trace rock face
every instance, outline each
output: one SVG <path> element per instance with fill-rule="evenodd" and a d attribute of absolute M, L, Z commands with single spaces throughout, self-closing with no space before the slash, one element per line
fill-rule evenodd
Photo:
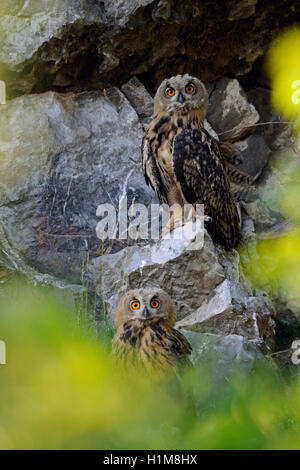
<path fill-rule="evenodd" d="M 147 123 L 151 118 L 153 111 L 153 99 L 139 80 L 134 76 L 126 83 L 122 87 L 122 91 L 136 111 L 142 123 Z"/>
<path fill-rule="evenodd" d="M 281 26 L 293 21 L 298 7 L 291 1 L 267 2 L 263 5 L 255 0 L 216 2 L 210 0 L 178 2 L 171 0 L 123 0 L 101 1 L 81 0 L 32 1 L 11 0 L 0 6 L 0 78 L 6 81 L 8 98 L 23 94 L 0 106 L 0 265 L 7 270 L 21 272 L 31 279 L 71 290 L 77 294 L 86 289 L 97 298 L 101 312 L 104 304 L 112 315 L 120 295 L 127 289 L 147 285 L 163 287 L 175 301 L 178 311 L 177 327 L 186 332 L 201 357 L 212 347 L 231 361 L 234 355 L 251 368 L 257 357 L 273 348 L 275 306 L 263 292 L 254 292 L 244 277 L 238 253 L 233 250 L 229 253 L 214 244 L 204 228 L 199 231 L 195 242 L 193 233 L 180 240 L 152 240 L 148 230 L 138 238 L 122 238 L 120 202 L 132 210 L 158 203 L 152 189 L 146 186 L 142 172 L 140 149 L 144 129 L 152 115 L 154 89 L 165 76 L 188 72 L 206 81 L 209 94 L 209 108 L 205 127 L 216 139 L 233 141 L 238 151 L 237 167 L 258 179 L 251 195 L 241 191 L 238 196 L 242 210 L 244 238 L 249 241 L 248 250 L 255 249 L 257 232 L 278 231 L 284 222 L 271 203 L 264 204 L 260 198 L 261 189 L 267 194 L 278 174 L 270 168 L 273 150 L 294 145 L 289 131 L 281 125 L 255 127 L 257 123 L 279 120 L 268 105 L 268 91 L 258 86 L 246 93 L 236 77 L 248 73 L 267 49 L 269 42 Z M 119 237 L 107 240 L 99 238 L 103 206 L 115 209 L 109 219 Z M 135 220 L 130 214 L 128 224 Z"/>
<path fill-rule="evenodd" d="M 220 381 L 220 378 L 228 377 L 235 372 L 237 367 L 247 372 L 251 372 L 258 363 L 256 362 L 265 363 L 264 357 L 260 351 L 256 348 L 255 343 L 244 338 L 243 336 L 231 334 L 225 336 L 221 335 L 200 333 L 197 334 L 190 331 L 183 331 L 193 348 L 192 359 L 195 365 L 200 364 L 204 364 L 213 371 L 214 378 Z"/>
<path fill-rule="evenodd" d="M 0 145 L 1 158 L 0 201 L 0 259 L 3 265 L 16 269 L 39 281 L 44 281 L 58 286 L 73 283 L 72 290 L 78 293 L 84 284 L 112 314 L 121 295 L 128 289 L 147 285 L 163 287 L 175 301 L 178 309 L 178 328 L 204 334 L 211 334 L 223 337 L 231 335 L 243 338 L 266 352 L 274 347 L 274 317 L 276 313 L 274 306 L 267 296 L 253 292 L 244 279 L 237 252 L 226 253 L 221 247 L 215 245 L 202 227 L 199 240 L 192 237 L 175 240 L 162 239 L 154 242 L 149 231 L 138 239 L 124 239 L 102 240 L 98 238 L 100 216 L 99 205 L 110 204 L 115 208 L 115 229 L 120 236 L 119 204 L 124 202 L 127 209 L 142 203 L 147 207 L 158 202 L 151 188 L 146 186 L 142 172 L 140 150 L 143 131 L 141 122 L 146 123 L 150 116 L 153 100 L 137 78 L 133 78 L 121 88 L 111 88 L 105 91 L 59 94 L 54 92 L 17 98 L 1 108 Z M 244 113 L 254 123 L 259 117 L 255 107 L 248 103 L 242 89 L 236 80 L 226 79 L 225 100 L 229 115 Z M 264 159 L 243 150 L 255 133 L 237 142 L 241 164 L 249 174 L 257 174 L 262 171 L 269 154 Z M 255 238 L 255 203 L 245 203 L 244 229 L 245 237 Z M 206 121 L 206 126 L 212 134 L 217 135 L 210 121 Z M 235 105 L 242 95 L 244 106 L 238 109 Z M 214 123 L 213 113 L 209 116 Z"/>
<path fill-rule="evenodd" d="M 215 130 L 221 140 L 237 141 L 247 134 L 251 133 L 253 127 L 259 119 L 259 115 L 253 104 L 249 104 L 245 93 L 237 80 L 232 80 L 226 77 L 218 81 L 214 90 L 210 95 L 207 119 Z"/>
<path fill-rule="evenodd" d="M 268 163 L 271 151 L 267 145 L 262 135 L 256 133 L 240 141 L 236 145 L 236 147 L 239 152 L 239 155 L 241 159 L 241 163 L 235 166 L 247 174 L 257 178 Z"/>
<path fill-rule="evenodd" d="M 115 254 L 102 256 L 92 260 L 89 266 L 89 272 L 90 282 L 94 282 L 97 287 L 99 293 L 110 306 L 110 311 L 114 311 L 120 295 L 131 288 L 149 285 L 155 287 L 163 286 L 177 301 L 179 317 L 183 317 L 196 308 L 225 277 L 224 270 L 220 264 L 212 242 L 209 236 L 203 232 L 204 240 L 204 250 L 201 241 L 193 247 L 189 239 L 184 239 L 173 240 L 163 239 L 153 245 L 127 247 Z"/>
<path fill-rule="evenodd" d="M 41 95 L 23 96 L 0 110 L 0 150 L 2 157 L 0 161 L 0 222 L 7 241 L 19 253 L 28 264 L 44 273 L 50 273 L 73 282 L 80 282 L 84 263 L 88 256 L 98 255 L 113 248 L 101 243 L 96 235 L 97 218 L 96 213 L 98 204 L 112 203 L 118 208 L 119 196 L 124 193 L 128 198 L 128 205 L 134 199 L 147 205 L 155 198 L 145 185 L 141 169 L 140 147 L 142 135 L 142 129 L 136 113 L 122 93 L 115 89 L 110 89 L 105 96 L 101 92 L 61 95 L 52 92 Z"/>
<path fill-rule="evenodd" d="M 274 346 L 274 322 L 272 318 L 276 313 L 273 304 L 266 295 L 258 294 L 254 296 L 251 289 L 245 285 L 239 271 L 239 256 L 235 251 L 227 255 L 222 248 L 216 249 L 206 231 L 204 230 L 198 244 L 188 239 L 174 240 L 163 239 L 153 245 L 148 245 L 141 247 L 128 247 L 115 254 L 106 255 L 93 259 L 90 264 L 88 276 L 90 284 L 94 283 L 98 294 L 108 305 L 108 310 L 113 313 L 121 295 L 129 289 L 146 286 L 162 287 L 175 299 L 178 315 L 177 328 L 181 328 L 199 332 L 210 332 L 225 335 L 237 334 L 252 340 L 254 344 L 259 345 L 269 350 Z"/>
<path fill-rule="evenodd" d="M 241 75 L 249 72 L 256 61 L 262 57 L 271 41 L 282 27 L 294 22 L 300 6 L 292 0 L 280 0 L 275 4 L 270 0 L 264 2 L 232 0 L 217 2 L 210 0 L 177 2 L 173 0 L 107 0 L 103 1 L 81 0 L 33 0 L 27 1 L 11 0 L 0 7 L 0 62 L 3 75 L 7 81 L 9 93 L 21 93 L 46 91 L 53 87 L 67 88 L 72 86 L 99 88 L 122 84 L 133 75 L 143 76 L 153 89 L 167 76 L 175 73 L 189 72 L 205 80 L 213 81 L 227 74 Z"/>

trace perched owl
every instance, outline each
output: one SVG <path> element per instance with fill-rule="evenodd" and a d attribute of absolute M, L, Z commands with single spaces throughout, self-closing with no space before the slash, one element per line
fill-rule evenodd
<path fill-rule="evenodd" d="M 117 327 L 117 331 L 113 341 L 113 352 L 117 358 L 125 364 L 136 364 L 142 366 L 147 370 L 156 372 L 158 371 L 163 372 L 169 371 L 180 372 L 181 368 L 186 365 L 191 365 L 189 358 L 192 349 L 188 341 L 178 330 L 174 329 L 176 318 L 176 310 L 174 304 L 168 295 L 162 289 L 148 288 L 130 290 L 126 295 L 121 298 L 115 313 L 115 322 Z"/>
<path fill-rule="evenodd" d="M 146 182 L 152 186 L 161 202 L 169 205 L 178 204 L 182 207 L 186 204 L 204 204 L 204 211 L 208 219 L 206 223 L 207 228 L 214 240 L 222 244 L 226 249 L 230 249 L 238 245 L 241 235 L 239 215 L 236 204 L 230 189 L 230 181 L 239 184 L 248 185 L 252 183 L 251 178 L 238 170 L 230 163 L 231 152 L 226 150 L 226 145 L 223 146 L 224 152 L 220 151 L 218 143 L 204 128 L 204 120 L 206 115 L 208 103 L 208 97 L 204 84 L 198 79 L 185 74 L 176 76 L 163 81 L 157 90 L 154 100 L 154 117 L 143 140 L 142 150 L 144 171 Z"/>

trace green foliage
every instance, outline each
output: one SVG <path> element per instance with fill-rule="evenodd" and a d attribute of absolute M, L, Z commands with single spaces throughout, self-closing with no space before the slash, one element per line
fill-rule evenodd
<path fill-rule="evenodd" d="M 299 138 L 297 138 L 293 149 L 285 149 L 278 153 L 273 162 L 273 176 L 276 175 L 273 186 L 270 182 L 261 195 L 263 201 L 270 210 L 276 212 L 284 219 L 289 221 L 289 226 L 281 233 L 277 233 L 262 237 L 257 242 L 256 251 L 250 250 L 249 245 L 241 248 L 242 260 L 246 260 L 245 269 L 247 275 L 255 287 L 264 289 L 275 298 L 291 303 L 295 309 L 300 306 L 300 161 L 297 157 L 299 150 Z M 268 54 L 266 65 L 269 74 L 272 87 L 271 99 L 274 107 L 287 119 L 292 123 L 295 134 L 299 134 L 300 126 L 300 58 L 299 54 L 300 34 L 300 27 L 294 27 L 287 30 L 274 41 Z"/>
<path fill-rule="evenodd" d="M 300 40 L 300 30 L 299 25 L 286 29 L 286 30 L 274 40 L 269 51 L 266 63 L 266 69 L 270 78 L 272 89 L 272 103 L 277 110 L 282 113 L 284 117 L 292 121 L 296 130 L 300 131 L 300 58 L 299 54 Z"/>
<path fill-rule="evenodd" d="M 287 383 L 283 382 L 270 370 L 260 370 L 247 375 L 238 370 L 231 380 L 227 380 L 217 386 L 211 376 L 212 371 L 204 365 L 186 373 L 181 391 L 170 378 L 160 382 L 138 370 L 126 373 L 118 368 L 110 355 L 107 345 L 110 341 L 112 332 L 107 326 L 100 333 L 87 327 L 85 322 L 78 323 L 77 313 L 61 299 L 49 293 L 47 289 L 18 287 L 18 291 L 12 298 L 0 301 L 0 339 L 5 341 L 7 349 L 7 364 L 0 366 L 1 399 L 0 404 L 0 449 L 78 449 L 272 449 L 300 447 L 299 429 L 300 409 L 299 391 L 300 377 L 295 377 Z"/>

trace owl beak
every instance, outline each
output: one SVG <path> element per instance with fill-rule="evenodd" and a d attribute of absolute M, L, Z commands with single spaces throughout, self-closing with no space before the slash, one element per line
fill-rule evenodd
<path fill-rule="evenodd" d="M 148 307 L 145 307 L 142 312 L 142 316 L 146 319 L 150 317 L 150 314 L 147 308 Z"/>
<path fill-rule="evenodd" d="M 183 93 L 179 93 L 178 98 L 178 102 L 182 103 L 180 104 L 184 103 L 185 99 L 183 95 L 181 94 Z"/>

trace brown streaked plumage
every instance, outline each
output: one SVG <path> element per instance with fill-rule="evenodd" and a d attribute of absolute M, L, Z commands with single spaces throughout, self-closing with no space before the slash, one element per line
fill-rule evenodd
<path fill-rule="evenodd" d="M 113 341 L 113 352 L 117 359 L 125 365 L 139 365 L 152 372 L 164 373 L 168 371 L 180 372 L 181 368 L 186 365 L 190 365 L 189 356 L 191 352 L 191 346 L 182 333 L 174 328 L 176 317 L 176 310 L 174 304 L 170 298 L 163 290 L 154 288 L 143 288 L 130 291 L 121 298 L 115 313 L 115 322 L 117 327 L 117 331 Z"/>
<path fill-rule="evenodd" d="M 238 184 L 247 186 L 252 183 L 252 179 L 234 167 L 231 163 L 234 152 L 223 144 L 219 144 L 204 128 L 204 120 L 207 112 L 208 98 L 204 84 L 198 79 L 185 74 L 173 77 L 162 82 L 156 93 L 154 100 L 154 117 L 144 138 L 142 148 L 144 172 L 147 184 L 151 184 L 161 201 L 169 205 L 178 204 L 182 207 L 185 204 L 204 204 L 205 215 L 209 217 L 206 226 L 213 239 L 223 245 L 227 250 L 237 246 L 241 237 L 239 213 L 233 196 L 230 189 L 230 181 Z"/>

